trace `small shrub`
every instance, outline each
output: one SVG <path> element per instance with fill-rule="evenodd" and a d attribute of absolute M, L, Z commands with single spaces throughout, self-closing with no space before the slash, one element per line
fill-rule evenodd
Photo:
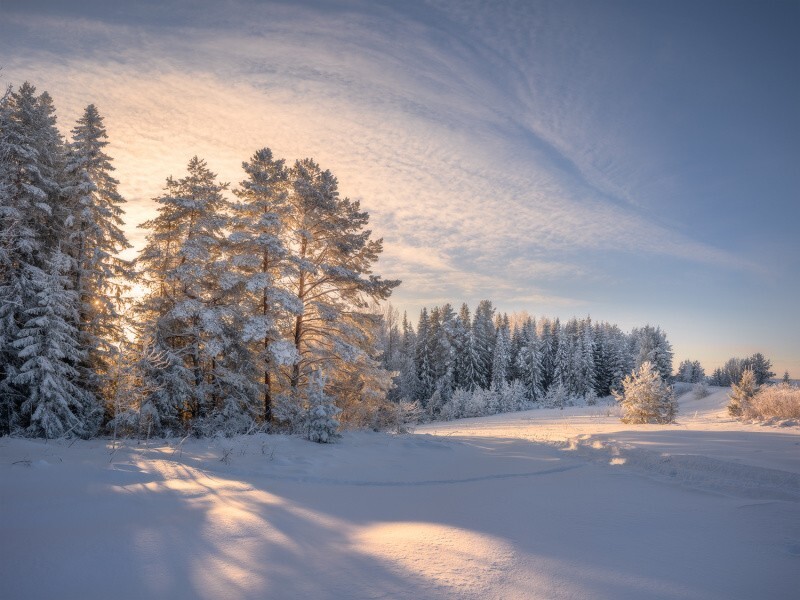
<path fill-rule="evenodd" d="M 761 420 L 777 419 L 782 420 L 800 420 L 800 389 L 784 383 L 777 385 L 765 386 L 757 391 L 743 412 L 743 416 L 748 419 Z"/>
<path fill-rule="evenodd" d="M 566 389 L 562 383 L 558 382 L 557 384 L 550 386 L 544 398 L 543 403 L 546 408 L 556 408 L 563 409 L 567 404 L 569 397 Z"/>
<path fill-rule="evenodd" d="M 701 399 L 706 397 L 710 395 L 707 383 L 703 381 L 704 382 L 697 383 L 694 388 L 692 394 L 695 399 Z"/>
<path fill-rule="evenodd" d="M 673 385 L 673 391 L 677 398 L 695 389 L 694 385 L 690 383 L 682 381 L 676 381 Z"/>
<path fill-rule="evenodd" d="M 340 437 L 338 433 L 339 422 L 335 417 L 342 411 L 334 403 L 333 399 L 326 394 L 324 388 L 324 378 L 318 375 L 312 382 L 308 400 L 308 405 L 304 417 L 304 434 L 308 440 L 318 443 L 329 443 Z"/>
<path fill-rule="evenodd" d="M 731 387 L 731 391 L 729 397 L 728 411 L 731 416 L 738 418 L 742 418 L 749 409 L 750 402 L 758 390 L 755 374 L 752 369 L 745 369 L 738 384 L 734 383 Z"/>

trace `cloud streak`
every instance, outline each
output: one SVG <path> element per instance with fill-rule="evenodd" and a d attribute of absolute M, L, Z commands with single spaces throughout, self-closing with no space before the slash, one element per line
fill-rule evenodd
<path fill-rule="evenodd" d="M 263 144 L 290 160 L 310 155 L 338 175 L 343 193 L 363 200 L 378 235 L 385 237 L 384 275 L 406 280 L 400 296 L 423 302 L 439 298 L 494 296 L 500 290 L 512 297 L 546 297 L 565 304 L 581 302 L 541 288 L 561 280 L 588 276 L 586 253 L 648 253 L 733 269 L 753 268 L 741 258 L 661 224 L 636 202 L 634 195 L 648 171 L 647 162 L 620 153 L 621 140 L 601 141 L 581 83 L 564 88 L 555 60 L 526 65 L 524 28 L 533 24 L 532 36 L 544 35 L 550 21 L 517 19 L 518 27 L 500 30 L 492 23 L 464 30 L 450 4 L 435 10 L 413 3 L 401 10 L 380 4 L 302 7 L 292 4 L 226 3 L 224 8 L 191 21 L 178 11 L 179 26 L 142 27 L 86 18 L 59 18 L 12 12 L 2 32 L 23 31 L 6 38 L 9 46 L 25 35 L 37 40 L 37 47 L 10 53 L 5 75 L 17 83 L 28 78 L 53 93 L 64 124 L 75 119 L 84 105 L 94 101 L 105 115 L 123 192 L 130 201 L 128 222 L 138 224 L 153 215 L 153 202 L 167 174 L 180 175 L 190 155 L 203 155 L 224 179 L 234 183 L 241 179 L 240 163 Z M 131 241 L 141 246 L 145 231 L 130 229 Z M 576 49 L 581 54 L 591 52 L 591 40 Z M 522 41 L 518 44 L 503 44 L 508 34 Z M 507 45 L 522 54 L 503 54 Z"/>

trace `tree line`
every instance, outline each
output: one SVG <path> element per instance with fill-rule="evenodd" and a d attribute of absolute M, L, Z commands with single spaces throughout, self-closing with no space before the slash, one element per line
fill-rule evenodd
<path fill-rule="evenodd" d="M 498 313 L 490 300 L 484 300 L 472 311 L 463 303 L 457 313 L 450 304 L 422 309 L 415 328 L 404 313 L 402 318 L 391 308 L 385 312 L 382 338 L 384 367 L 394 373 L 394 386 L 389 392 L 391 399 L 417 401 L 432 419 L 479 415 L 538 406 L 563 406 L 579 401 L 593 403 L 598 396 L 607 396 L 620 388 L 624 377 L 647 361 L 664 381 L 671 377 L 673 353 L 665 332 L 649 324 L 624 333 L 617 325 L 606 322 L 593 322 L 590 318 L 561 320 Z"/>
<path fill-rule="evenodd" d="M 67 435 L 89 437 L 104 431 L 140 435 L 234 432 L 274 426 L 303 431 L 309 438 L 324 442 L 336 433 L 337 417 L 354 420 L 384 403 L 391 380 L 374 351 L 380 319 L 369 306 L 387 299 L 400 281 L 386 280 L 371 271 L 383 248 L 367 227 L 369 216 L 357 202 L 339 195 L 337 178 L 309 158 L 288 165 L 264 147 L 243 164 L 244 178 L 235 189 L 220 181 L 202 158 L 192 157 L 182 178 L 167 177 L 156 217 L 141 225 L 149 230 L 147 242 L 135 261 L 121 260 L 118 253 L 130 246 L 123 230 L 124 204 L 107 150 L 108 138 L 103 120 L 94 104 L 87 107 L 66 140 L 58 131 L 52 98 L 27 82 L 15 90 L 9 87 L 0 105 L 0 432 L 52 438 Z M 132 281 L 143 285 L 146 291 L 140 299 L 129 296 Z"/>

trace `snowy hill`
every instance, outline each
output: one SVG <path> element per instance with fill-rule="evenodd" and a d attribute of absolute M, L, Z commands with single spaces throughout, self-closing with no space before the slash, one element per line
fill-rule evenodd
<path fill-rule="evenodd" d="M 337 444 L 321 446 L 283 435 L 125 444 L 113 451 L 108 440 L 67 443 L 0 438 L 0 595 L 4 598 L 609 598 L 794 598 L 800 582 L 800 427 L 773 428 L 734 422 L 725 414 L 726 389 L 699 400 L 684 395 L 677 425 L 635 426 L 621 424 L 611 406 L 534 411 L 426 425 L 412 435 L 350 432 Z"/>

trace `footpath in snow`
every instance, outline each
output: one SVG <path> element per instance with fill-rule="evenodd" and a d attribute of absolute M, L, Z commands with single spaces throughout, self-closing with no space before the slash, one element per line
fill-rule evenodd
<path fill-rule="evenodd" d="M 66 443 L 0 438 L 0 597 L 5 598 L 490 598 L 675 598 L 704 599 L 795 598 L 800 585 L 800 427 L 775 428 L 735 423 L 724 413 L 725 390 L 701 400 L 682 398 L 678 425 L 632 426 L 621 424 L 613 407 L 594 407 L 536 411 L 426 425 L 412 435 L 350 432 L 337 444 L 321 446 L 286 436 L 257 436 L 211 440 L 126 442 L 114 450 L 108 440 Z"/>

